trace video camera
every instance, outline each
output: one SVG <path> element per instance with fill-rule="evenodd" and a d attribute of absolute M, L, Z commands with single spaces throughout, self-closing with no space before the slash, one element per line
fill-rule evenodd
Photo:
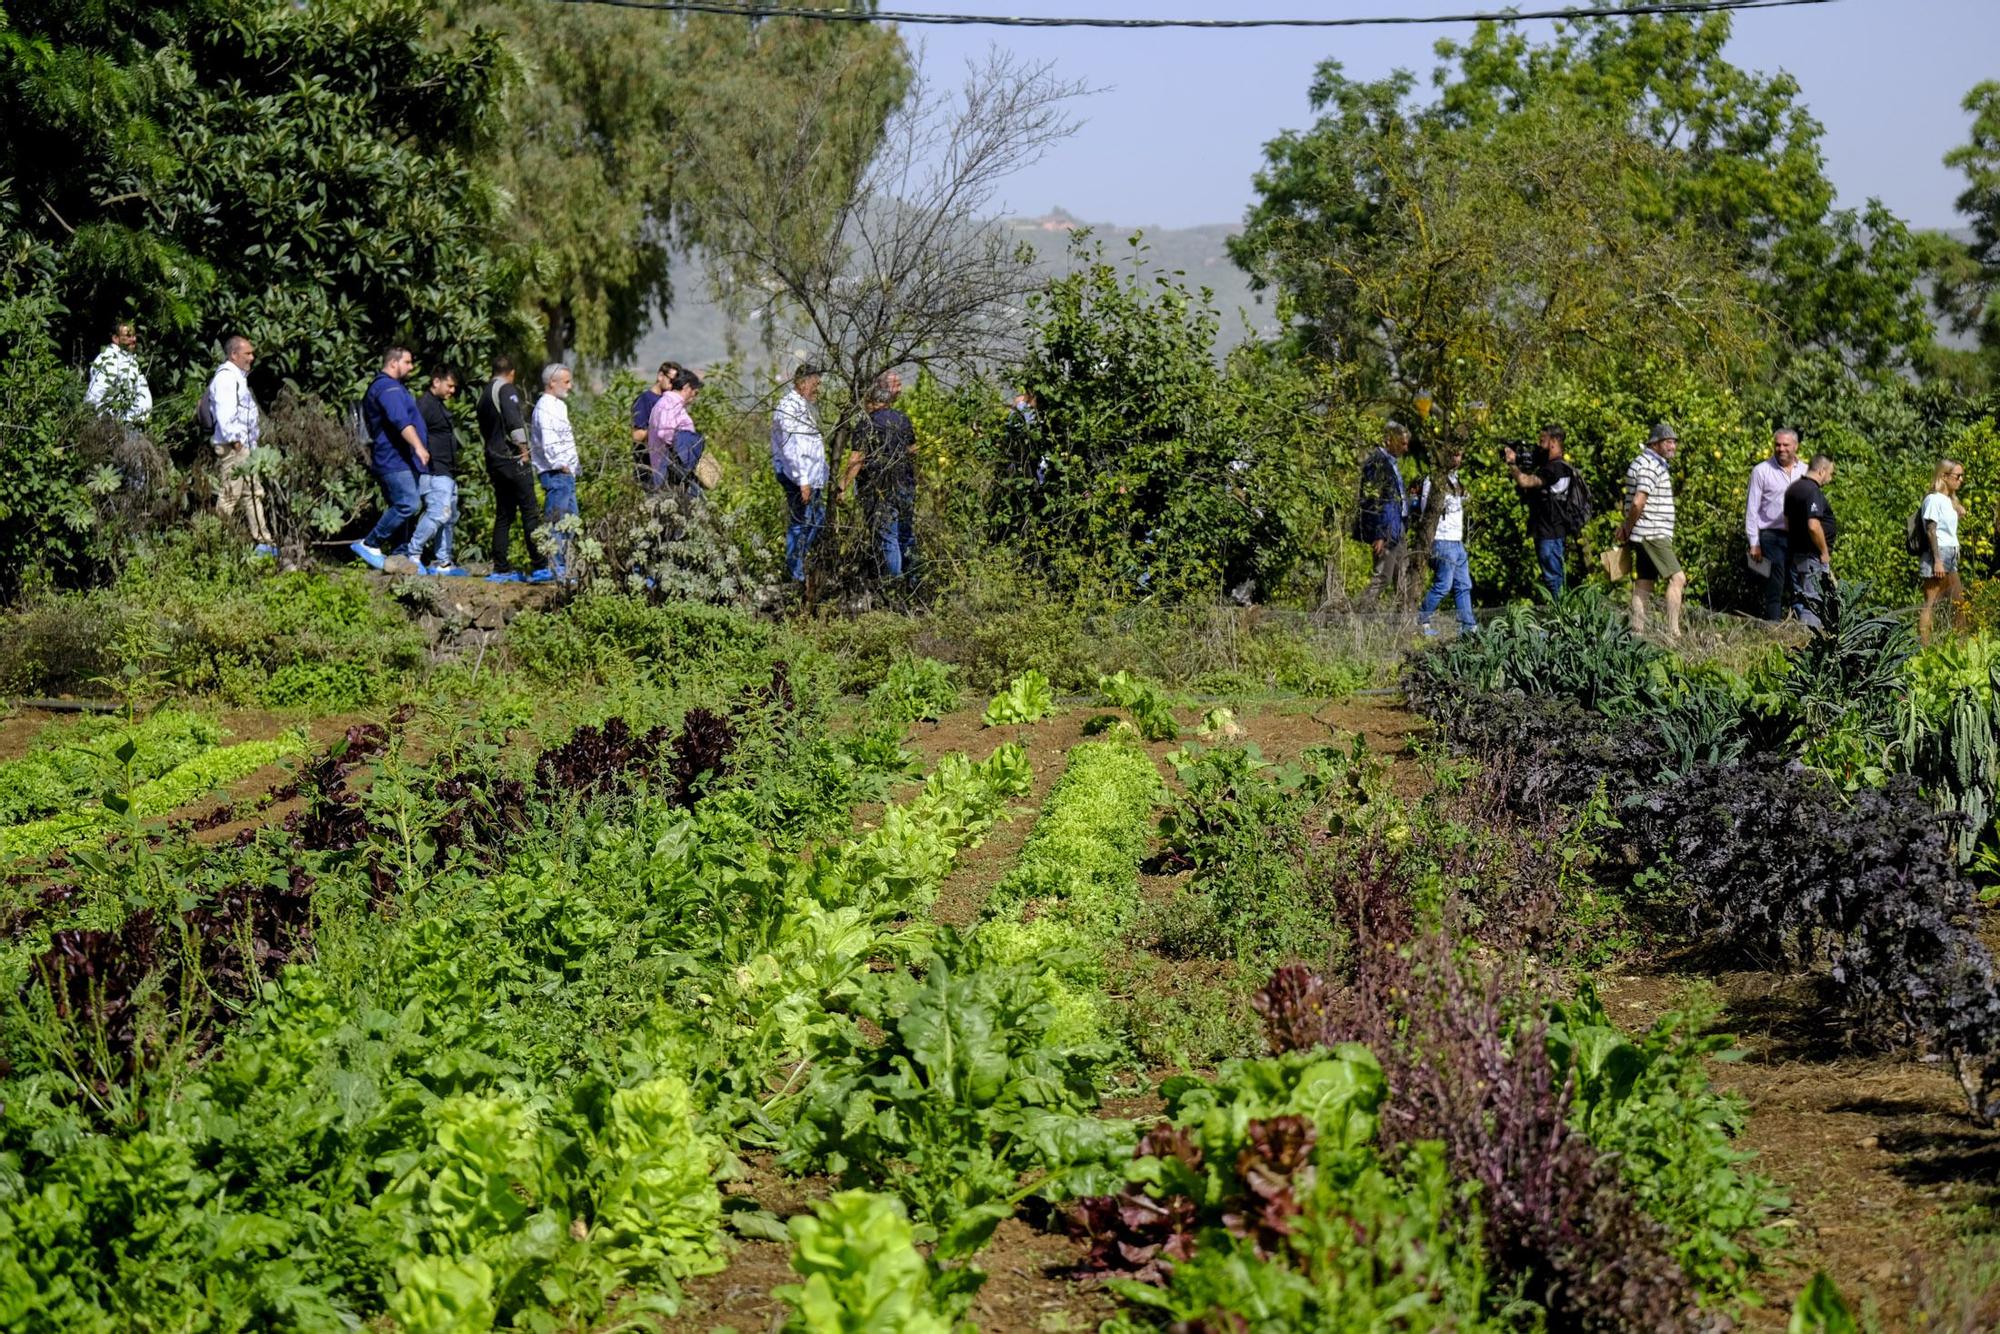
<path fill-rule="evenodd" d="M 1513 452 L 1515 459 L 1515 466 L 1526 472 L 1533 472 L 1542 466 L 1548 459 L 1538 439 L 1530 442 L 1503 442 L 1499 449 L 1503 461 L 1509 449 Z"/>

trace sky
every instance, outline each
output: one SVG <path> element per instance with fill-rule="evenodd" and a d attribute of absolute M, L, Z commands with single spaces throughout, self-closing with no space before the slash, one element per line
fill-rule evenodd
<path fill-rule="evenodd" d="M 1334 56 L 1354 79 L 1371 80 L 1400 67 L 1414 70 L 1426 88 L 1438 38 L 1470 35 L 1470 24 L 1413 27 L 1214 31 L 905 27 L 928 76 L 956 83 L 966 63 L 998 44 L 1031 59 L 1055 61 L 1058 74 L 1102 90 L 1080 104 L 1081 130 L 1004 188 L 1006 212 L 1037 215 L 1059 205 L 1085 221 L 1172 228 L 1241 220 L 1265 143 L 1281 130 L 1310 124 L 1307 88 L 1318 61 Z M 1958 104 L 1975 82 L 2000 78 L 2000 0 L 1835 0 L 1824 5 L 1736 13 L 1728 57 L 1741 68 L 1792 73 L 1825 132 L 1821 147 L 1842 205 L 1858 205 L 1874 195 L 1915 227 L 1962 227 L 1952 203 L 1964 183 L 1940 158 L 1966 138 L 1969 121 Z M 1213 18 L 1444 13 L 1499 8 L 1484 0 L 985 0 L 881 0 L 881 8 L 932 12 Z M 1526 29 L 1544 39 L 1553 25 L 1536 21 Z"/>

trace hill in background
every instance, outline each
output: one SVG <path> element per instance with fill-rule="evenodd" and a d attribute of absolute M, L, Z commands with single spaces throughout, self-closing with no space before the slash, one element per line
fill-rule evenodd
<path fill-rule="evenodd" d="M 1250 336 L 1267 337 L 1277 331 L 1269 294 L 1252 293 L 1247 276 L 1233 264 L 1226 251 L 1226 240 L 1241 230 L 1236 224 L 1211 224 L 1187 228 L 1138 229 L 1110 223 L 1086 224 L 1059 207 L 1042 216 L 1008 219 L 1007 226 L 1034 248 L 1041 273 L 1051 276 L 1071 270 L 1070 240 L 1078 228 L 1087 224 L 1113 263 L 1131 263 L 1135 251 L 1126 241 L 1136 231 L 1143 231 L 1139 260 L 1148 272 L 1180 272 L 1189 288 L 1210 288 L 1220 317 L 1218 356 Z M 734 357 L 751 366 L 777 367 L 790 364 L 798 355 L 791 348 L 765 349 L 760 325 L 755 319 L 735 320 L 712 298 L 698 255 L 683 255 L 677 267 L 678 294 L 665 324 L 653 327 L 641 341 L 633 364 L 644 373 L 667 359 L 707 368 Z"/>

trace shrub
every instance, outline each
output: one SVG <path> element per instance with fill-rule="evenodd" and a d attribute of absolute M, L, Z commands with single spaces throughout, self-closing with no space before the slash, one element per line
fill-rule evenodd
<path fill-rule="evenodd" d="M 899 722 L 933 721 L 958 708 L 959 692 L 953 681 L 954 668 L 935 659 L 906 657 L 895 661 L 867 695 L 871 709 L 883 719 Z"/>

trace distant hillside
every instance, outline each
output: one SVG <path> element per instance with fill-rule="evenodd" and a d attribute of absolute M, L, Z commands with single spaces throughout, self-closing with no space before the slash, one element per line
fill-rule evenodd
<path fill-rule="evenodd" d="M 1247 277 L 1230 261 L 1224 245 L 1240 228 L 1233 224 L 1212 224 L 1188 228 L 1143 229 L 1143 262 L 1150 271 L 1180 271 L 1191 288 L 1209 288 L 1221 317 L 1217 354 L 1245 340 L 1246 328 L 1260 338 L 1276 332 L 1269 300 L 1251 291 Z M 695 366 L 713 366 L 735 355 L 751 365 L 788 364 L 797 352 L 783 347 L 768 355 L 762 345 L 762 330 L 755 321 L 733 321 L 710 296 L 698 256 L 688 254 L 676 266 L 677 296 L 665 325 L 653 328 L 641 342 L 634 365 L 645 370 L 668 358 Z M 1041 270 L 1048 275 L 1069 270 L 1068 249 L 1072 233 L 1084 223 L 1059 207 L 1040 217 L 1008 219 L 1008 227 L 1034 247 Z M 1126 241 L 1136 229 L 1122 224 L 1092 223 L 1092 233 L 1114 262 L 1124 263 L 1133 251 Z"/>

